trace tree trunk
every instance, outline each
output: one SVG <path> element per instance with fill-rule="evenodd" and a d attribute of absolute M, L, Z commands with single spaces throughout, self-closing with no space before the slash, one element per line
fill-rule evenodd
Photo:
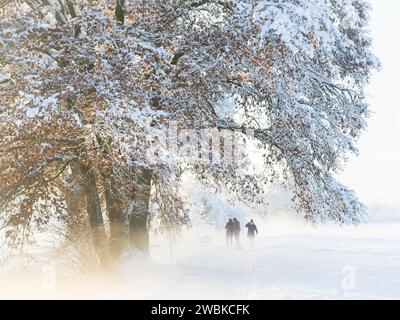
<path fill-rule="evenodd" d="M 80 169 L 78 169 L 76 163 L 71 163 L 70 167 L 72 174 L 69 184 L 66 196 L 66 200 L 68 216 L 67 218 L 68 232 L 69 236 L 73 239 L 81 235 L 82 231 L 86 230 L 88 226 L 89 222 L 85 214 L 84 208 L 85 204 L 85 194 L 84 189 L 81 182 L 82 179 Z"/>
<path fill-rule="evenodd" d="M 149 229 L 148 225 L 149 215 L 150 195 L 151 183 L 151 171 L 147 169 L 142 169 L 141 175 L 138 180 L 139 185 L 141 186 L 141 190 L 135 194 L 135 208 L 133 213 L 131 214 L 129 223 L 131 246 L 141 251 L 148 252 L 149 250 Z"/>
<path fill-rule="evenodd" d="M 125 0 L 118 0 L 116 1 L 115 14 L 115 19 L 119 24 L 124 25 L 125 15 Z"/>
<path fill-rule="evenodd" d="M 86 209 L 89 220 L 94 247 L 99 257 L 101 264 L 106 267 L 109 263 L 108 240 L 103 219 L 96 177 L 90 165 L 86 165 L 80 164 L 81 172 L 82 172 L 83 186 L 85 193 Z"/>
<path fill-rule="evenodd" d="M 110 223 L 110 251 L 111 255 L 114 260 L 118 260 L 120 257 L 123 250 L 128 246 L 129 242 L 127 228 L 125 224 L 124 213 L 124 206 L 121 200 L 120 201 L 120 196 L 115 188 L 113 181 L 106 178 L 104 182 L 105 190 L 105 195 L 106 207 Z"/>

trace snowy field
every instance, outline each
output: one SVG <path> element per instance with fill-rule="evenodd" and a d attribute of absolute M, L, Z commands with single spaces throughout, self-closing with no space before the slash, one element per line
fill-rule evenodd
<path fill-rule="evenodd" d="M 248 248 L 246 239 L 242 233 L 242 249 L 226 249 L 223 231 L 203 228 L 187 232 L 174 241 L 167 241 L 155 238 L 152 242 L 152 259 L 135 256 L 126 256 L 120 270 L 114 274 L 90 277 L 68 278 L 53 274 L 45 268 L 40 277 L 32 278 L 27 276 L 1 279 L 2 285 L 1 297 L 44 298 L 153 299 L 400 299 L 400 222 L 382 223 L 375 222 L 357 227 L 339 228 L 335 226 L 324 226 L 317 229 L 294 222 L 275 220 L 265 224 L 259 223 L 261 235 L 257 240 L 255 249 Z"/>
<path fill-rule="evenodd" d="M 199 238 L 198 247 L 193 251 L 190 241 L 184 241 L 171 251 L 176 252 L 175 264 L 168 264 L 168 256 L 164 257 L 165 266 L 158 266 L 161 278 L 154 280 L 151 276 L 143 278 L 143 286 L 148 289 L 145 298 L 169 299 L 313 299 L 400 299 L 400 224 L 376 224 L 340 229 L 336 227 L 325 227 L 317 229 L 292 226 L 281 227 L 278 223 L 261 229 L 264 234 L 257 241 L 257 247 L 252 250 L 248 249 L 246 239 L 242 239 L 243 250 L 226 250 L 222 237 Z"/>

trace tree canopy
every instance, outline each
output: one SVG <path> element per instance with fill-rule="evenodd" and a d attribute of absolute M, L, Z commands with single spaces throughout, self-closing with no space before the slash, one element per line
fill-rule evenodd
<path fill-rule="evenodd" d="M 32 223 L 45 224 L 51 216 L 69 217 L 68 195 L 75 191 L 85 194 L 86 211 L 91 226 L 104 226 L 103 216 L 113 220 L 115 210 L 134 215 L 142 199 L 150 197 L 149 185 L 157 190 L 153 199 L 165 224 L 179 224 L 183 203 L 177 196 L 180 175 L 189 170 L 202 182 L 212 187 L 225 186 L 248 200 L 258 200 L 265 184 L 282 183 L 293 192 L 297 210 L 308 219 L 358 223 L 364 213 L 364 207 L 355 194 L 335 179 L 350 153 L 357 153 L 356 141 L 365 128 L 369 113 L 364 91 L 372 70 L 380 66 L 371 49 L 371 39 L 368 33 L 368 2 L 361 0 L 152 0 L 82 1 L 64 0 L 2 0 L 0 6 L 0 202 L 4 225 L 14 231 Z M 253 154 L 247 152 L 243 138 L 252 141 L 263 158 L 262 169 L 252 175 L 247 169 Z M 182 136 L 195 140 L 194 148 L 187 158 L 182 156 L 185 145 Z M 233 138 L 233 148 L 240 151 L 230 162 L 225 145 Z M 201 130 L 210 130 L 215 141 L 196 139 Z M 199 161 L 199 150 L 203 142 L 206 146 L 204 157 L 211 161 Z M 169 136 L 171 125 L 176 125 L 178 138 Z M 168 137 L 167 144 L 156 143 L 162 134 Z M 169 152 L 176 142 L 177 153 Z M 156 144 L 156 152 L 148 152 Z"/>

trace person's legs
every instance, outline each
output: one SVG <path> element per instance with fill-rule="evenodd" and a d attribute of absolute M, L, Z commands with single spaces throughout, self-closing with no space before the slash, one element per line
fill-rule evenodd
<path fill-rule="evenodd" d="M 250 248 L 254 248 L 254 236 L 249 235 L 251 236 L 247 237 L 249 238 L 249 246 Z"/>
<path fill-rule="evenodd" d="M 235 238 L 236 244 L 238 248 L 241 248 L 240 241 L 240 233 L 238 232 L 235 233 Z"/>
<path fill-rule="evenodd" d="M 227 232 L 226 235 L 226 243 L 227 247 L 231 247 L 232 245 L 232 234 L 231 232 Z"/>

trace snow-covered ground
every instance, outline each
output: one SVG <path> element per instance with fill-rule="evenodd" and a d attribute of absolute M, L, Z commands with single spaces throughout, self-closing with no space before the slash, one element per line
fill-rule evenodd
<path fill-rule="evenodd" d="M 256 249 L 249 249 L 245 238 L 242 239 L 242 250 L 226 249 L 222 235 L 209 232 L 208 236 L 188 235 L 172 247 L 172 260 L 169 248 L 153 248 L 153 256 L 161 264 L 154 268 L 155 279 L 149 274 L 143 278 L 139 272 L 138 276 L 143 282 L 142 288 L 146 288 L 146 292 L 137 295 L 132 292 L 134 297 L 165 299 L 344 299 L 389 299 L 400 298 L 400 224 L 371 224 L 358 227 L 347 227 L 343 229 L 333 226 L 321 227 L 317 229 L 277 222 L 260 226 L 262 235 L 257 239 Z M 129 291 L 120 292 L 120 297 L 129 297 Z M 130 280 L 134 283 L 138 280 L 134 277 Z"/>
<path fill-rule="evenodd" d="M 316 229 L 298 222 L 288 221 L 284 219 L 271 219 L 265 222 L 258 221 L 261 234 L 257 240 L 255 249 L 248 249 L 246 238 L 242 235 L 242 249 L 226 249 L 223 231 L 210 228 L 197 228 L 183 234 L 173 242 L 156 237 L 152 242 L 152 258 L 146 258 L 127 255 L 117 274 L 74 278 L 64 278 L 53 273 L 51 269 L 45 267 L 40 278 L 33 280 L 27 276 L 10 279 L 3 278 L 1 297 L 70 298 L 155 299 L 354 299 L 400 299 L 400 222 L 383 223 L 375 222 L 356 227 L 323 226 Z"/>

